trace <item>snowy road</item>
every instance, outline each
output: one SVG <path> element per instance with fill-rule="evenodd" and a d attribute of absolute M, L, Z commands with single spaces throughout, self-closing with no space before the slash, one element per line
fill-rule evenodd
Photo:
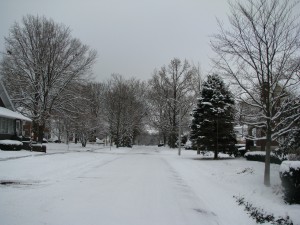
<path fill-rule="evenodd" d="M 195 224 L 199 225 L 226 224 L 233 221 L 225 221 L 219 217 L 218 213 L 213 211 L 204 197 L 207 190 L 203 190 L 203 198 L 192 188 L 173 166 L 181 160 L 174 154 L 170 156 L 156 151 L 134 149 L 121 152 L 75 152 L 67 154 L 61 154 L 45 155 L 41 157 L 30 157 L 0 162 L 0 177 L 2 181 L 12 181 L 16 184 L 0 185 L 0 224 L 10 225 L 14 224 L 31 225 L 47 224 L 52 225 L 65 225 L 69 224 L 76 225 L 92 225 L 96 224 L 111 225 L 188 225 Z M 252 220 L 242 211 L 245 224 L 255 224 Z"/>

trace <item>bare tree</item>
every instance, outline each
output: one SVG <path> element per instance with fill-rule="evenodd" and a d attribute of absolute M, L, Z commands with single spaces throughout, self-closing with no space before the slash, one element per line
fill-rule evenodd
<path fill-rule="evenodd" d="M 298 2 L 286 0 L 247 0 L 237 2 L 230 4 L 231 10 L 231 14 L 229 17 L 230 26 L 228 29 L 219 22 L 219 33 L 214 36 L 211 42 L 213 50 L 218 54 L 219 58 L 215 61 L 219 69 L 223 71 L 236 86 L 238 91 L 237 100 L 251 107 L 254 114 L 247 114 L 249 125 L 259 128 L 263 131 L 261 139 L 266 140 L 266 156 L 264 182 L 265 186 L 270 186 L 270 160 L 271 142 L 288 132 L 293 125 L 300 117 L 299 113 L 293 115 L 293 119 L 282 128 L 286 106 L 295 102 L 288 96 L 299 88 L 299 72 L 300 28 L 298 19 L 293 10 Z M 299 106 L 299 104 L 294 104 L 293 110 Z M 299 93 L 295 96 L 299 98 Z"/>
<path fill-rule="evenodd" d="M 5 38 L 6 49 L 9 54 L 3 58 L 1 65 L 1 70 L 4 82 L 17 107 L 22 109 L 23 113 L 27 113 L 33 120 L 33 126 L 35 134 L 38 135 L 40 142 L 42 139 L 46 120 L 50 117 L 52 110 L 56 107 L 65 107 L 58 102 L 59 97 L 68 85 L 73 81 L 79 82 L 90 70 L 96 58 L 96 52 L 92 50 L 87 46 L 82 44 L 79 40 L 71 37 L 70 33 L 70 29 L 44 17 L 34 16 L 29 15 L 24 17 L 21 24 L 15 23 L 10 30 L 9 36 Z"/>
<path fill-rule="evenodd" d="M 107 134 L 107 127 L 104 120 L 104 115 L 106 84 L 100 83 L 88 82 L 90 83 L 72 83 L 69 88 L 64 90 L 63 94 L 60 96 L 60 100 L 66 107 L 62 108 L 58 108 L 59 110 L 54 109 L 51 119 L 55 122 L 52 124 L 57 124 L 56 127 L 60 127 L 62 131 L 65 135 L 68 142 L 68 138 L 75 135 L 75 143 L 78 139 L 80 141 L 83 147 L 85 147 L 88 140 L 94 140 L 98 137 L 104 138 Z"/>
<path fill-rule="evenodd" d="M 193 82 L 199 78 L 198 74 L 199 70 L 189 64 L 187 60 L 181 61 L 180 59 L 174 58 L 167 67 L 163 65 L 158 71 L 154 71 L 153 77 L 149 82 L 150 89 L 149 100 L 152 106 L 151 108 L 152 112 L 152 125 L 159 130 L 163 137 L 168 139 L 169 146 L 175 148 L 177 137 L 177 131 L 179 123 L 179 119 L 183 122 L 185 117 L 191 113 L 191 107 L 195 102 L 195 95 L 198 91 Z M 178 117 L 181 108 L 181 118 Z M 190 124 L 187 122 L 186 127 Z"/>
<path fill-rule="evenodd" d="M 204 76 L 201 70 L 201 67 L 199 62 L 197 66 L 193 65 L 193 66 L 195 72 L 195 76 L 194 74 L 192 84 L 195 95 L 195 96 L 199 97 L 201 95 L 203 82 L 204 82 Z"/>
<path fill-rule="evenodd" d="M 147 97 L 149 106 L 149 115 L 150 113 L 149 119 L 151 126 L 158 130 L 159 134 L 158 136 L 160 140 L 161 141 L 165 144 L 167 143 L 167 139 L 169 135 L 170 130 L 169 129 L 170 127 L 168 121 L 168 109 L 166 104 L 166 98 L 168 98 L 168 91 L 167 89 L 165 80 L 163 76 L 159 76 L 157 71 L 155 71 L 153 76 L 151 80 L 149 82 L 149 88 Z"/>
<path fill-rule="evenodd" d="M 133 78 L 126 81 L 122 76 L 118 75 L 113 75 L 111 79 L 108 84 L 108 89 L 106 94 L 105 115 L 106 120 L 109 126 L 109 132 L 112 139 L 116 144 L 117 147 L 122 146 L 131 146 L 134 142 L 135 137 L 143 130 L 144 124 L 144 119 L 147 114 L 147 109 L 145 100 L 146 88 L 145 83 L 140 81 Z"/>
<path fill-rule="evenodd" d="M 92 125 L 92 133 L 93 139 L 97 137 L 102 139 L 108 135 L 108 127 L 106 122 L 105 124 L 105 95 L 107 91 L 107 85 L 103 83 L 96 83 L 92 82 L 87 84 L 85 89 L 86 93 L 86 97 L 87 99 L 84 103 L 85 107 L 89 109 L 90 118 Z"/>
<path fill-rule="evenodd" d="M 90 139 L 94 138 L 95 132 L 98 128 L 97 113 L 93 104 L 91 96 L 90 87 L 89 85 L 80 85 L 80 88 L 76 88 L 80 94 L 79 93 L 79 98 L 76 99 L 77 111 L 73 116 L 74 120 L 72 122 L 72 130 L 74 131 L 75 137 L 76 138 L 78 138 L 82 145 L 82 147 L 86 147 L 87 141 Z"/>
<path fill-rule="evenodd" d="M 63 137 L 68 145 L 70 139 L 75 135 L 75 138 L 80 139 L 84 147 L 91 131 L 91 121 L 92 119 L 90 111 L 90 100 L 87 91 L 88 91 L 87 84 L 75 82 L 72 82 L 64 89 L 56 102 L 57 106 L 52 109 L 51 115 L 49 119 L 51 123 L 49 128 L 51 129 L 51 133 L 55 135 L 59 138 Z"/>

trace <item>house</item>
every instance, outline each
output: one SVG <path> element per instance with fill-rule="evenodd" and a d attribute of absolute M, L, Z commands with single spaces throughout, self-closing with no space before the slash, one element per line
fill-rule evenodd
<path fill-rule="evenodd" d="M 33 121 L 29 118 L 28 118 L 17 112 L 2 82 L 0 82 L 0 140 L 20 140 L 21 135 L 22 136 L 26 136 L 30 137 L 30 125 L 28 128 L 28 122 L 29 124 Z M 24 130 L 23 127 L 26 127 L 25 124 L 27 123 L 27 130 Z"/>

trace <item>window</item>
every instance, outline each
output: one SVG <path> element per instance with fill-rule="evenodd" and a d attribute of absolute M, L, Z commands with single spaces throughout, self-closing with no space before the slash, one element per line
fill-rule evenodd
<path fill-rule="evenodd" d="M 19 128 L 21 128 L 20 121 L 21 120 L 16 120 L 16 134 L 18 137 L 21 133 L 21 129 Z"/>
<path fill-rule="evenodd" d="M 14 120 L 12 119 L 4 118 L 0 118 L 0 133 L 3 134 L 14 134 Z"/>

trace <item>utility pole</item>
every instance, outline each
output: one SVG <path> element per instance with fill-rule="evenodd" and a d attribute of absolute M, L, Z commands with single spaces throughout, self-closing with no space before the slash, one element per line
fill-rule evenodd
<path fill-rule="evenodd" d="M 182 113 L 180 103 L 179 101 L 173 98 L 168 98 L 178 103 L 179 109 L 179 113 L 178 117 L 179 115 L 178 122 L 178 154 L 180 157 L 181 153 L 181 115 Z"/>
<path fill-rule="evenodd" d="M 178 154 L 180 157 L 181 153 L 181 107 L 179 107 L 179 126 L 178 131 L 179 129 L 178 140 L 179 147 L 178 150 Z M 178 102 L 177 99 L 176 101 Z"/>

